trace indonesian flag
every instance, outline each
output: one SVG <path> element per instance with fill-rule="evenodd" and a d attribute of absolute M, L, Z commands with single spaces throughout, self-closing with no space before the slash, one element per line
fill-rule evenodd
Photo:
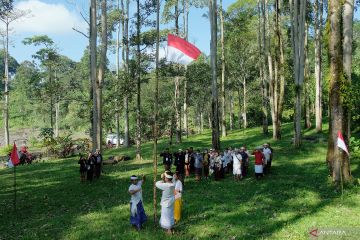
<path fill-rule="evenodd" d="M 341 131 L 338 131 L 338 133 L 337 146 L 344 151 L 349 155 L 349 152 L 346 145 L 342 135 Z"/>
<path fill-rule="evenodd" d="M 175 63 L 187 65 L 198 58 L 200 56 L 201 52 L 197 47 L 183 39 L 179 37 L 172 34 L 168 34 L 168 41 L 167 56 L 167 60 Z"/>
<path fill-rule="evenodd" d="M 17 150 L 16 144 L 14 142 L 13 148 L 11 152 L 10 158 L 13 165 L 15 166 L 19 164 L 20 162 Z"/>

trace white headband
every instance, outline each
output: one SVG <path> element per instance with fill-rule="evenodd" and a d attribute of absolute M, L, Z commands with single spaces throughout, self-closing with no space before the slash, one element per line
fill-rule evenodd
<path fill-rule="evenodd" d="M 166 173 L 165 172 L 165 177 L 169 179 L 170 179 L 174 178 L 170 175 Z"/>
<path fill-rule="evenodd" d="M 134 180 L 138 180 L 138 177 L 134 176 L 133 176 L 129 179 Z"/>

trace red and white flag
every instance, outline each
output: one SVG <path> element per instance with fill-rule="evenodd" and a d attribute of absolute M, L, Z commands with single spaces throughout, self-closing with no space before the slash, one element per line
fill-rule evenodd
<path fill-rule="evenodd" d="M 168 41 L 167 56 L 167 60 L 175 63 L 187 65 L 189 64 L 200 56 L 201 52 L 197 47 L 185 40 L 177 36 L 172 34 L 168 34 Z"/>
<path fill-rule="evenodd" d="M 17 150 L 16 144 L 14 142 L 13 148 L 11 152 L 10 158 L 13 165 L 15 166 L 19 164 L 20 162 Z"/>
<path fill-rule="evenodd" d="M 349 155 L 349 153 L 348 149 L 346 145 L 343 137 L 341 131 L 338 131 L 338 133 L 337 146 L 344 151 Z"/>

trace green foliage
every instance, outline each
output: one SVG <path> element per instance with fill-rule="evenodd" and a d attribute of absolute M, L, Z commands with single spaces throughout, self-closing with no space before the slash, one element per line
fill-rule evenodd
<path fill-rule="evenodd" d="M 356 159 L 360 159 L 360 138 L 352 137 L 350 139 L 350 144 L 349 142 L 351 157 Z"/>
<path fill-rule="evenodd" d="M 54 142 L 54 130 L 51 128 L 44 128 L 40 129 L 39 139 L 40 138 L 41 138 L 44 145 L 44 146 L 48 146 Z"/>
<path fill-rule="evenodd" d="M 7 156 L 12 150 L 13 146 L 9 145 L 5 146 L 1 146 L 0 149 L 0 156 Z"/>
<path fill-rule="evenodd" d="M 65 158 L 72 155 L 74 151 L 74 143 L 72 139 L 71 135 L 66 135 L 66 136 L 54 138 L 51 142 L 47 147 L 47 152 L 56 156 L 57 157 L 61 158 Z M 83 145 L 83 146 L 85 150 L 85 145 Z"/>

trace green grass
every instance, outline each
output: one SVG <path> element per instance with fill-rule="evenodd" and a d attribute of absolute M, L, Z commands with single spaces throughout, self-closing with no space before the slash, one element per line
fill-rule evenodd
<path fill-rule="evenodd" d="M 219 182 L 204 182 L 196 183 L 193 178 L 187 179 L 185 185 L 183 217 L 176 229 L 176 235 L 169 239 L 309 239 L 309 231 L 313 228 L 346 227 L 359 227 L 360 220 L 360 192 L 358 186 L 346 187 L 342 201 L 341 194 L 335 191 L 331 184 L 325 162 L 326 148 L 326 141 L 317 144 L 307 143 L 299 150 L 292 149 L 291 141 L 292 135 L 291 131 L 292 125 L 284 125 L 283 140 L 276 142 L 262 136 L 260 128 L 230 132 L 229 136 L 222 140 L 222 146 L 239 146 L 246 143 L 250 149 L 266 141 L 270 142 L 275 150 L 272 174 L 257 182 L 252 175 L 241 182 L 234 182 L 230 176 Z M 47 161 L 27 166 L 17 167 L 18 199 L 18 212 L 13 212 L 13 177 L 11 168 L 0 170 L 0 239 L 166 239 L 165 235 L 152 220 L 152 143 L 145 143 L 142 148 L 144 160 L 124 162 L 114 166 L 105 166 L 105 173 L 99 180 L 89 184 L 80 184 L 77 159 L 73 158 Z M 149 218 L 144 230 L 138 233 L 129 226 L 129 196 L 127 192 L 130 174 L 144 174 L 149 178 L 144 187 L 144 195 L 145 209 Z M 209 132 L 184 139 L 182 146 L 173 146 L 173 150 L 187 147 L 202 148 L 210 146 L 211 138 Z M 134 148 L 107 151 L 106 156 L 122 154 L 134 155 Z M 352 160 L 352 170 L 354 177 L 360 178 L 360 160 Z M 159 142 L 159 149 L 167 148 L 167 140 Z M 308 131 L 304 135 L 315 135 L 314 131 Z"/>

